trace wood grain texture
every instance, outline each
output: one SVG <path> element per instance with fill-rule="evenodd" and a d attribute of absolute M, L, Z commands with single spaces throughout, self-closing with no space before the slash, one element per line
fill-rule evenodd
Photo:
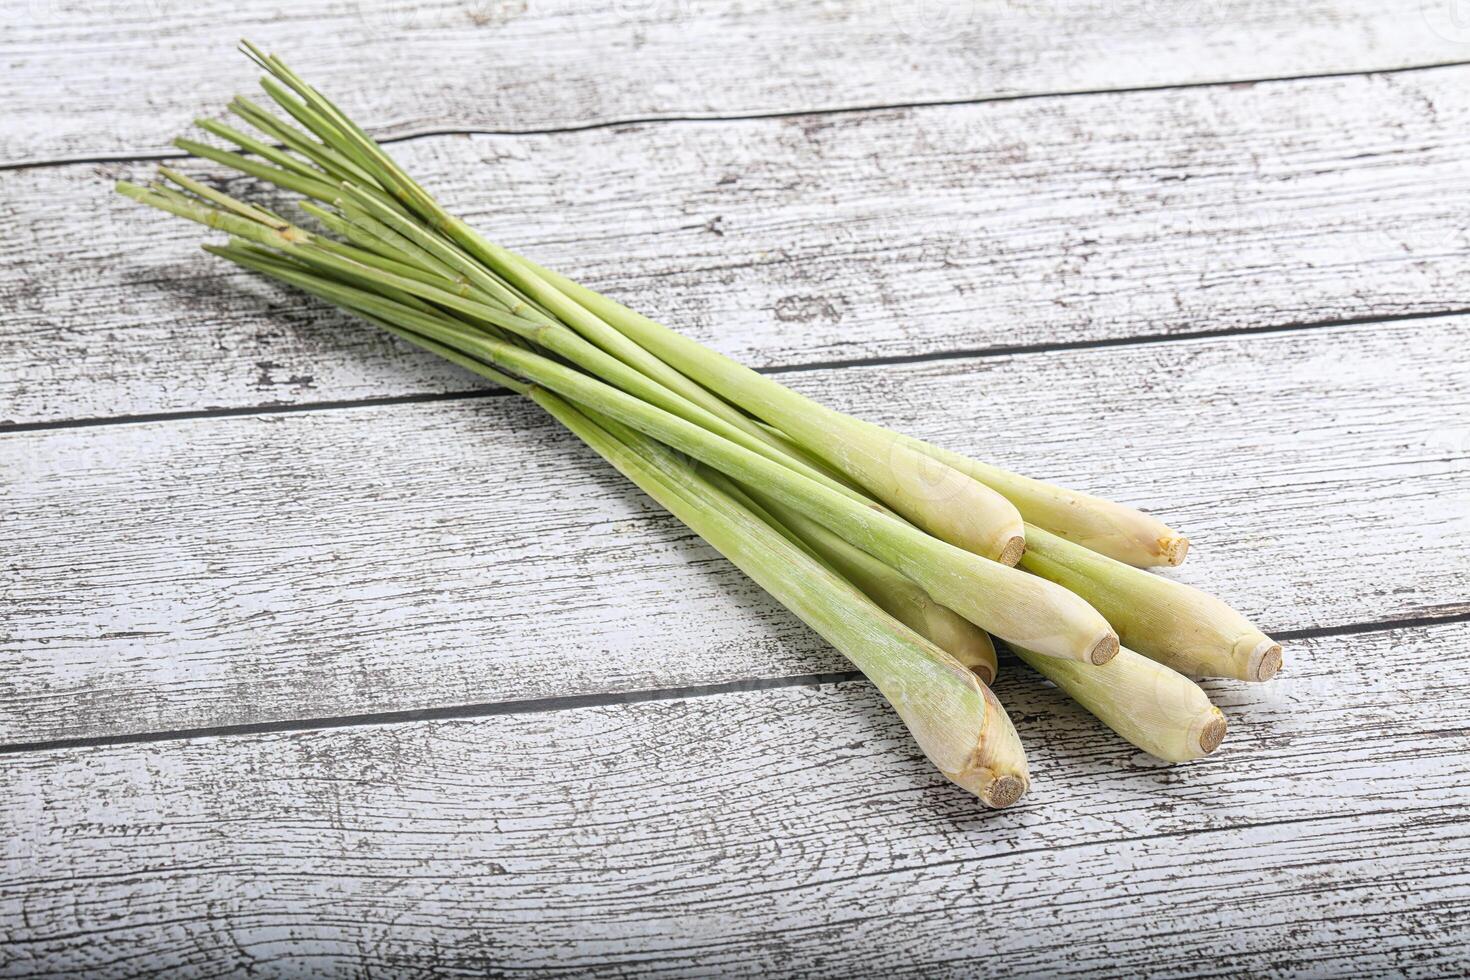
<path fill-rule="evenodd" d="M 464 401 L 24 432 L 0 436 L 0 465 L 11 474 L 3 520 L 6 623 L 0 642 L 0 741 L 25 741 L 710 683 L 846 669 L 843 661 L 711 551 L 529 406 L 505 396 Z M 787 381 L 832 405 L 998 463 L 1142 505 L 1192 534 L 1196 547 L 1178 577 L 1219 594 L 1271 630 L 1470 612 L 1470 435 L 1452 421 L 1470 410 L 1461 349 L 1468 318 L 789 375 Z"/>
<path fill-rule="evenodd" d="M 1470 704 L 1464 653 L 1470 627 L 1459 625 L 1303 641 L 1292 669 L 1271 685 L 1214 684 L 1234 728 L 1218 755 L 1189 766 L 1160 767 L 1111 737 L 1052 689 L 1017 668 L 1000 685 L 1033 758 L 1035 793 L 1013 811 L 986 812 L 927 767 L 888 708 L 864 682 L 492 718 L 22 754 L 0 767 L 0 818 L 8 823 L 0 901 L 12 977 L 69 969 L 107 977 L 144 972 L 360 975 L 368 970 L 427 976 L 493 970 L 840 975 L 1192 975 L 1214 973 L 1459 975 L 1470 965 L 1466 889 L 1470 882 L 1470 733 L 1462 723 Z M 1349 675 L 1348 660 L 1375 666 Z"/>
<path fill-rule="evenodd" d="M 486 231 L 755 365 L 776 365 L 1254 328 L 1470 308 L 1470 255 L 1464 217 L 1470 210 L 1470 67 L 1404 75 L 1019 102 L 843 116 L 629 128 L 552 136 L 435 138 L 394 147 L 409 168 Z M 0 297 L 11 311 L 0 328 L 0 421 L 22 422 L 400 395 L 462 385 L 447 369 L 326 316 L 297 297 L 236 276 L 197 248 L 206 230 L 144 209 L 110 192 L 115 176 L 147 177 L 143 166 L 94 165 L 5 174 L 7 225 L 30 232 L 0 241 Z"/>
<path fill-rule="evenodd" d="M 1470 36 L 1442 0 L 1407 0 L 1390 8 L 1370 0 L 1311 0 L 1287 8 L 1262 0 L 1191 0 L 1167 5 L 1089 0 L 1059 4 L 879 1 L 805 4 L 695 0 L 501 0 L 382 2 L 375 0 L 206 0 L 185 4 L 174 0 L 7 0 L 0 49 L 9 82 L 0 93 L 0 163 L 157 152 L 189 119 L 222 103 L 251 76 L 247 64 L 231 52 L 242 35 L 274 49 L 328 93 L 352 92 L 362 121 L 389 135 L 440 128 L 514 130 L 585 126 L 633 118 L 751 114 L 1392 68 L 1470 58 Z"/>
<path fill-rule="evenodd" d="M 426 3 L 10 0 L 0 18 L 0 168 L 0 284 L 0 428 L 229 408 L 231 416 L 0 433 L 0 744 L 0 975 L 460 975 L 468 973 L 823 975 L 1470 974 L 1470 684 L 1470 441 L 1466 290 L 1470 68 L 1122 93 L 1118 89 L 1381 69 L 1470 58 L 1470 37 L 1450 0 L 1015 4 L 506 0 Z M 1196 538 L 1181 579 L 1213 589 L 1271 629 L 1300 630 L 1273 685 L 1207 684 L 1233 728 L 1216 757 L 1169 769 L 1136 752 L 1011 659 L 998 685 L 1033 760 L 1035 793 L 1017 810 L 989 814 L 934 772 L 866 683 L 794 684 L 846 665 L 795 620 L 533 410 L 506 397 L 443 398 L 479 387 L 466 376 L 203 259 L 192 228 L 135 211 L 107 188 L 143 165 L 53 162 L 158 154 L 193 115 L 214 112 L 251 74 L 228 51 L 241 34 L 265 41 L 392 138 L 454 129 L 533 133 L 411 139 L 392 150 L 480 226 L 746 360 L 777 368 L 876 358 L 930 358 L 896 367 L 793 371 L 782 378 L 840 408 L 1042 475 L 1152 508 Z M 179 729 L 313 719 L 349 728 L 185 738 Z M 349 716 L 439 707 L 461 717 L 387 725 Z M 137 735 L 144 743 L 17 749 L 16 741 Z M 1180 342 L 1182 335 L 1284 328 L 1290 331 Z M 1393 629 L 1361 624 L 1416 617 L 1457 621 Z M 767 685 L 692 697 L 686 684 Z"/>

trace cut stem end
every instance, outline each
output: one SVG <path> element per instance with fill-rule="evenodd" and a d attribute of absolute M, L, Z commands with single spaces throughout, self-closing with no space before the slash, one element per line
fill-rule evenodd
<path fill-rule="evenodd" d="M 1203 716 L 1196 725 L 1197 733 L 1194 738 L 1200 755 L 1207 755 L 1213 752 L 1222 742 L 1228 728 L 1227 720 L 1218 708 L 1212 708 L 1210 712 Z"/>
<path fill-rule="evenodd" d="M 1158 542 L 1159 553 L 1168 567 L 1177 567 L 1183 563 L 1189 549 L 1189 538 L 1182 536 L 1164 537 L 1160 538 Z"/>
<path fill-rule="evenodd" d="M 1014 804 L 1027 790 L 1026 780 L 1016 776 L 1008 775 L 995 780 L 987 787 L 982 796 L 982 801 L 987 805 L 994 808 L 1003 808 Z"/>
<path fill-rule="evenodd" d="M 1249 659 L 1247 671 L 1249 680 L 1260 682 L 1268 681 L 1279 672 L 1283 664 L 1282 646 L 1268 639 L 1258 646 Z"/>
<path fill-rule="evenodd" d="M 1089 660 L 1094 666 L 1104 666 L 1118 654 L 1121 644 L 1116 634 L 1110 633 L 1099 641 L 1090 651 Z"/>
<path fill-rule="evenodd" d="M 1025 552 L 1025 538 L 1021 535 L 1015 535 L 1007 540 L 1001 550 L 997 560 L 1005 565 L 1015 567 Z"/>

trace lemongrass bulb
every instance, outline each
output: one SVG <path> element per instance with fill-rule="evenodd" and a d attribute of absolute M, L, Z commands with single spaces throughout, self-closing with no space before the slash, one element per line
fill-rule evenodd
<path fill-rule="evenodd" d="M 974 794 L 991 807 L 1002 808 L 1014 803 L 1029 790 L 1029 773 L 1020 739 L 1008 714 L 988 686 L 980 684 L 980 692 L 986 705 L 984 724 L 963 764 L 954 770 L 941 770 L 947 778 Z"/>
<path fill-rule="evenodd" d="M 952 656 L 988 684 L 993 682 L 997 669 L 995 649 L 989 635 L 949 608 L 936 602 L 917 584 L 886 564 L 854 546 L 799 511 L 782 505 L 766 496 L 757 494 L 760 504 L 776 522 L 785 527 L 886 612 Z"/>
<path fill-rule="evenodd" d="M 999 808 L 1013 803 L 1029 789 L 1029 770 L 1023 748 L 1010 717 L 991 691 L 977 676 L 947 655 L 919 655 L 911 643 L 902 645 L 891 655 L 856 663 L 900 715 L 924 753 L 945 777 L 979 797 L 987 805 Z M 914 633 L 892 620 L 894 627 L 917 639 Z"/>
<path fill-rule="evenodd" d="M 894 576 L 904 580 L 876 602 L 898 620 L 928 639 L 974 673 L 987 685 L 993 683 L 997 673 L 997 655 L 990 636 L 950 609 L 934 601 L 922 589 L 894 571 Z"/>
<path fill-rule="evenodd" d="M 1190 543 L 1187 538 L 1157 519 L 1126 505 L 1040 481 L 914 439 L 908 442 L 915 449 L 945 463 L 1004 495 L 1028 522 L 1096 552 L 1136 567 L 1177 566 L 1184 561 Z"/>
<path fill-rule="evenodd" d="M 1166 666 L 1125 648 L 1105 666 L 1097 667 L 1045 657 L 1020 648 L 1013 648 L 1021 658 L 1130 743 L 1158 758 L 1177 763 L 1196 759 L 1215 751 L 1226 733 L 1226 719 L 1195 682 Z"/>
<path fill-rule="evenodd" d="M 1116 630 L 1122 644 L 1187 675 L 1227 677 L 1250 681 L 1266 681 L 1282 667 L 1282 648 L 1239 613 L 1220 600 L 1200 590 L 1113 560 L 1038 528 L 1028 526 L 1028 548 L 1021 567 L 1084 597 Z"/>
<path fill-rule="evenodd" d="M 982 556 L 1014 567 L 1025 548 L 1023 519 L 1015 506 L 995 490 L 952 467 L 911 448 L 895 433 L 810 402 L 798 419 L 786 418 L 783 429 L 904 517 L 941 540 Z"/>

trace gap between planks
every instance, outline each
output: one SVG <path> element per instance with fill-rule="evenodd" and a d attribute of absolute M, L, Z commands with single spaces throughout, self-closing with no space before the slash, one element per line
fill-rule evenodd
<path fill-rule="evenodd" d="M 514 715 L 541 714 L 584 708 L 691 699 L 744 692 L 843 684 L 863 679 L 861 671 L 854 669 L 845 671 L 756 678 L 710 684 L 525 699 L 275 721 L 10 743 L 0 743 L 0 756 L 62 750 L 181 741 L 205 738 L 250 736 L 279 733 L 390 726 L 442 720 L 460 720 Z M 1452 625 L 1470 622 L 1470 611 L 1441 616 L 1425 616 L 1289 630 L 1263 630 L 1277 640 L 1287 641 Z"/>
<path fill-rule="evenodd" d="M 1438 320 L 1470 315 L 1470 308 L 1452 308 L 1437 311 L 1371 315 L 1356 317 L 1168 333 L 1157 333 L 1022 345 L 996 345 L 980 348 L 941 350 L 922 354 L 876 356 L 755 367 L 758 374 L 775 375 L 858 368 L 920 364 L 958 360 L 1021 356 L 1071 351 L 1164 344 L 1179 341 L 1210 340 L 1241 336 L 1270 335 L 1362 326 L 1370 324 Z M 509 396 L 514 393 L 502 388 L 479 388 L 445 392 L 421 392 L 401 395 L 291 403 L 271 403 L 174 411 L 24 422 L 0 421 L 0 437 L 6 434 L 102 426 L 344 410 L 363 407 L 423 404 Z"/>
<path fill-rule="evenodd" d="M 458 954 L 468 929 L 495 933 L 503 969 L 659 962 L 769 971 L 813 961 L 833 973 L 831 934 L 851 961 L 886 956 L 918 977 L 952 962 L 1007 962 L 1017 974 L 1044 972 L 1059 947 L 1075 976 L 1109 957 L 1147 972 L 1169 962 L 1329 963 L 1328 956 L 1371 956 L 1387 970 L 1439 950 L 1440 973 L 1464 973 L 1454 900 L 1466 877 L 1456 862 L 1435 861 L 1437 841 L 1454 858 L 1466 849 L 1461 684 L 1428 724 L 1395 724 L 1417 696 L 1393 681 L 1399 669 L 1345 687 L 1330 655 L 1296 678 L 1303 686 L 1279 700 L 1255 698 L 1260 712 L 1215 764 L 1143 771 L 1115 746 L 1086 749 L 1090 734 L 1059 731 L 1036 747 L 1050 784 L 1044 805 L 987 813 L 939 778 L 917 752 L 893 752 L 902 729 L 870 689 L 848 697 L 797 696 L 766 742 L 753 744 L 722 710 L 594 712 L 574 721 L 428 725 L 425 730 L 274 738 L 12 759 L 24 851 L 13 888 L 26 894 L 20 964 L 53 971 L 89 937 L 90 969 L 118 973 L 145 955 L 199 970 L 197 955 L 250 958 L 252 966 L 306 963 L 314 943 L 349 943 L 390 968 L 437 950 L 441 969 L 485 962 Z M 1435 664 L 1439 683 L 1455 679 L 1438 654 L 1456 635 L 1373 641 L 1399 667 Z M 830 724 L 860 704 L 884 721 L 858 743 Z M 1423 798 L 1403 799 L 1399 779 L 1407 765 L 1425 777 Z M 1113 914 L 1120 894 L 1146 913 L 1121 933 Z M 1219 887 L 1202 891 L 1176 873 L 1180 865 L 1199 866 Z M 944 961 L 904 963 L 934 935 Z M 992 937 L 952 923 L 991 923 L 1012 947 L 996 951 Z M 573 754 L 580 767 L 547 767 L 540 747 Z M 673 769 L 663 737 L 690 749 Z M 829 764 L 819 770 L 790 753 L 818 752 Z M 322 921 L 323 902 L 357 914 Z M 1325 719 L 1299 710 L 1322 702 Z M 534 959 L 550 946 L 555 963 Z M 44 801 L 43 820 L 26 819 Z"/>
<path fill-rule="evenodd" d="M 501 129 L 437 127 L 378 139 L 384 145 L 451 136 L 518 137 L 567 134 L 637 126 L 719 123 L 835 116 L 1032 101 L 1260 85 L 1284 84 L 1365 76 L 1383 76 L 1419 73 L 1470 66 L 1470 60 L 1451 60 L 1404 66 L 1268 76 L 1244 79 L 1227 79 L 1039 92 L 1028 92 L 957 99 L 922 100 L 809 109 L 727 114 L 679 114 L 638 116 L 560 126 Z M 0 162 L 0 172 L 16 171 L 93 164 L 162 162 L 189 158 L 189 153 L 165 152 L 64 157 Z"/>

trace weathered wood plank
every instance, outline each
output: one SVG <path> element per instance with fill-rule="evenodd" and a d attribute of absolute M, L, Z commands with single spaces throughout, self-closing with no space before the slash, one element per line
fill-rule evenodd
<path fill-rule="evenodd" d="M 6 620 L 0 639 L 0 741 L 22 741 L 697 684 L 845 669 L 842 661 L 744 578 L 526 404 L 507 397 L 468 401 L 37 431 L 0 436 L 7 500 L 0 516 Z M 1197 546 L 1178 576 L 1218 593 L 1274 630 L 1470 611 L 1470 435 L 1454 421 L 1470 411 L 1461 319 L 807 373 L 787 376 L 798 387 L 837 406 L 997 462 L 1148 507 L 1192 534 Z"/>
<path fill-rule="evenodd" d="M 1160 5 L 1084 0 L 1063 4 L 900 3 L 883 0 L 821 4 L 685 0 L 585 3 L 580 0 L 432 0 L 425 2 L 226 0 L 62 3 L 51 0 L 14 0 L 0 42 L 8 83 L 0 92 L 0 163 L 156 152 L 191 118 L 224 102 L 251 76 L 246 62 L 231 55 L 238 38 L 245 35 L 280 52 L 325 91 L 350 96 L 363 121 L 391 134 L 438 128 L 543 129 L 647 117 L 749 114 L 1376 69 L 1466 59 L 1470 38 L 1440 0 L 1416 0 L 1388 7 L 1370 0 L 1313 0 L 1287 8 L 1261 0 Z"/>
<path fill-rule="evenodd" d="M 1034 101 L 837 117 L 646 127 L 538 137 L 431 139 L 396 147 L 411 169 L 485 229 L 751 363 L 769 365 L 1243 328 L 1470 308 L 1470 256 L 1460 215 L 1470 212 L 1470 67 L 1402 76 Z M 0 241 L 0 297 L 11 310 L 0 329 L 0 420 L 18 422 L 443 391 L 453 373 L 284 294 L 227 274 L 221 262 L 197 251 L 203 229 L 144 210 L 110 192 L 113 176 L 146 176 L 143 168 L 108 165 L 5 174 L 8 227 L 31 230 Z"/>
<path fill-rule="evenodd" d="M 1293 668 L 1269 686 L 1217 685 L 1236 729 L 1216 756 L 1185 767 L 1159 767 L 1108 736 L 1050 689 L 1014 672 L 1001 682 L 1038 773 L 1033 797 L 1012 811 L 986 812 L 928 768 L 888 709 L 862 682 L 449 722 L 30 753 L 0 766 L 0 813 L 8 827 L 0 892 L 9 976 L 73 969 L 113 977 L 149 970 L 355 975 L 373 969 L 424 975 L 517 968 L 561 971 L 931 975 L 1194 975 L 1213 972 L 1454 975 L 1470 967 L 1470 810 L 1466 624 L 1301 642 Z"/>

